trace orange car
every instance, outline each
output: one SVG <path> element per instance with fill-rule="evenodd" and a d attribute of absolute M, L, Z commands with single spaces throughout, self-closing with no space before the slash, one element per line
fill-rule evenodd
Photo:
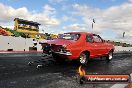
<path fill-rule="evenodd" d="M 71 60 L 76 60 L 80 62 L 81 64 L 85 64 L 87 63 L 89 59 L 101 57 L 104 57 L 105 56 L 107 61 L 110 61 L 112 59 L 114 50 L 114 45 L 111 44 L 106 42 L 98 35 L 90 33 L 84 32 L 72 32 L 68 33 L 65 33 L 61 35 L 56 39 L 50 40 L 46 40 L 39 43 L 41 44 L 43 48 L 43 52 L 46 53 L 51 53 L 54 58 L 58 61 L 59 60 L 63 60 L 63 58 L 65 58 Z"/>

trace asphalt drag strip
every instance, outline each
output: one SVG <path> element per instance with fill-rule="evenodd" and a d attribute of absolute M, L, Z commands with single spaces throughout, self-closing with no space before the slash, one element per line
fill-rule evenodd
<path fill-rule="evenodd" d="M 41 60 L 50 59 L 52 60 L 52 57 L 48 56 L 48 58 L 44 56 L 43 57 L 41 53 L 36 54 L 14 54 L 14 57 L 13 54 L 0 54 L 0 88 L 83 88 L 109 88 L 115 84 L 87 84 L 81 85 L 77 82 L 76 77 L 78 70 L 79 65 L 75 63 L 71 62 L 67 62 L 62 64 L 54 63 L 50 63 L 39 69 L 38 69 L 35 67 L 39 64 L 44 64 L 42 63 L 38 63 L 32 66 L 29 66 L 28 63 L 29 62 Z M 86 70 L 86 74 L 128 74 L 132 73 L 132 55 L 131 53 L 127 54 L 129 53 L 124 54 L 120 53 L 121 54 L 115 54 L 113 60 L 109 63 L 106 62 L 105 59 L 98 59 L 90 60 L 86 66 L 83 68 Z"/>

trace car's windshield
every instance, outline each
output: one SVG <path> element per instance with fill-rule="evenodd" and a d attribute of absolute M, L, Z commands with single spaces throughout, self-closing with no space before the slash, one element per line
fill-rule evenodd
<path fill-rule="evenodd" d="M 74 40 L 78 40 L 80 36 L 80 34 L 72 34 L 68 33 L 70 34 L 63 34 L 59 35 L 59 37 L 57 38 L 61 39 Z"/>

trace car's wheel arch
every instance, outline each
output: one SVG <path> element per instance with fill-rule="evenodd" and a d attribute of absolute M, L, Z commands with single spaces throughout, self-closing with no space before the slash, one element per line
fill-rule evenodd
<path fill-rule="evenodd" d="M 106 57 L 106 61 L 109 62 L 112 60 L 113 56 L 114 49 L 111 49 L 108 53 L 108 55 Z M 111 53 L 111 57 L 110 59 L 110 55 Z"/>
<path fill-rule="evenodd" d="M 115 49 L 110 49 L 108 53 L 109 55 L 109 52 L 112 52 L 113 54 L 114 50 Z"/>
<path fill-rule="evenodd" d="M 83 51 L 79 54 L 84 53 L 87 55 L 88 58 L 90 55 L 90 51 L 86 50 Z"/>

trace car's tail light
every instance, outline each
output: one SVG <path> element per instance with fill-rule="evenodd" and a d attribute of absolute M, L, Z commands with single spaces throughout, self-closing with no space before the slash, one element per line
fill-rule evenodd
<path fill-rule="evenodd" d="M 66 49 L 68 48 L 62 46 L 61 48 L 60 46 L 60 52 L 66 53 L 71 51 Z"/>

